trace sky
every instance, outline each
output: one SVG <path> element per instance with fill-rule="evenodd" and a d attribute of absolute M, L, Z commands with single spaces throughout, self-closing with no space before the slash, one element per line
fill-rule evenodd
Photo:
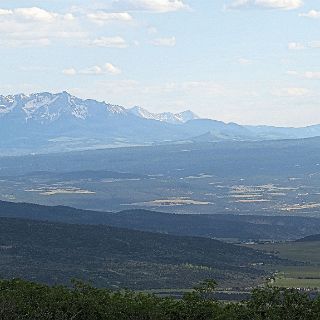
<path fill-rule="evenodd" d="M 91 98 L 129 107 L 138 105 L 152 112 L 172 111 L 177 113 L 189 108 L 202 117 L 243 124 L 263 124 L 281 126 L 302 126 L 320 123 L 320 0 L 86 0 L 0 0 L 0 95 L 48 91 L 53 92 L 67 91 L 81 98 Z"/>

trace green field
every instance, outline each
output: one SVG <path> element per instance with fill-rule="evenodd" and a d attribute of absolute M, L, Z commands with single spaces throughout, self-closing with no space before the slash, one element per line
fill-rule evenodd
<path fill-rule="evenodd" d="M 283 277 L 276 278 L 275 282 L 272 284 L 277 287 L 296 288 L 316 289 L 320 289 L 320 279 L 306 279 L 290 278 L 286 276 L 285 277 L 281 278 Z"/>
<path fill-rule="evenodd" d="M 320 241 L 315 241 L 313 242 L 289 242 L 270 244 L 256 244 L 252 246 L 256 249 L 273 253 L 283 258 L 314 264 L 320 264 Z"/>
<path fill-rule="evenodd" d="M 278 287 L 297 288 L 306 288 L 310 289 L 315 288 L 320 289 L 320 241 L 314 241 L 312 242 L 290 242 L 271 244 L 259 244 L 249 245 L 249 247 L 266 252 L 272 253 L 282 258 L 304 263 L 301 265 L 294 265 L 290 266 L 278 265 L 274 267 L 275 273 L 274 280 L 271 280 L 271 284 Z"/>

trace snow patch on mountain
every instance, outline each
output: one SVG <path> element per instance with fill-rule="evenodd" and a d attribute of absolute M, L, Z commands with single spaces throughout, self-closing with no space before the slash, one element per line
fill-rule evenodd
<path fill-rule="evenodd" d="M 7 119 L 8 121 L 12 118 L 21 122 L 28 123 L 48 124 L 57 121 L 67 121 L 72 119 L 86 121 L 103 121 L 108 117 L 116 116 L 124 118 L 130 116 L 134 116 L 145 119 L 149 119 L 174 124 L 181 124 L 194 119 L 199 119 L 194 113 L 188 110 L 177 114 L 168 112 L 160 113 L 152 113 L 147 110 L 140 107 L 135 107 L 128 109 L 118 105 L 109 104 L 105 102 L 101 102 L 91 99 L 84 100 L 76 97 L 65 92 L 55 94 L 45 92 L 26 95 L 22 94 L 5 96 L 0 96 L 0 119 Z"/>
<path fill-rule="evenodd" d="M 156 120 L 155 114 L 151 113 L 145 109 L 142 108 L 138 106 L 136 106 L 127 110 L 132 114 L 141 118 L 147 119 L 151 119 Z"/>
<path fill-rule="evenodd" d="M 39 109 L 43 108 L 40 113 L 40 118 L 44 118 L 52 120 L 58 115 L 50 113 L 49 108 L 49 106 L 53 103 L 58 99 L 58 96 L 53 97 L 43 96 L 36 96 L 31 100 L 27 101 L 22 107 L 22 110 L 25 112 L 26 116 L 26 121 L 33 118 L 34 116 L 38 114 Z"/>
<path fill-rule="evenodd" d="M 187 110 L 180 113 L 175 114 L 175 115 L 180 121 L 184 123 L 193 120 L 200 119 L 200 117 L 190 110 Z"/>
<path fill-rule="evenodd" d="M 9 96 L 3 97 L 5 96 L 0 96 L 0 117 L 5 115 L 6 114 L 10 113 L 16 106 L 17 105 L 17 101 L 15 100 L 14 96 Z"/>
<path fill-rule="evenodd" d="M 129 111 L 129 112 L 141 118 L 155 120 L 169 123 L 174 124 L 179 124 L 184 123 L 191 120 L 198 119 L 199 119 L 199 117 L 191 111 L 189 110 L 179 113 L 176 114 L 168 112 L 160 113 L 152 113 L 147 110 L 137 106 L 127 110 Z"/>

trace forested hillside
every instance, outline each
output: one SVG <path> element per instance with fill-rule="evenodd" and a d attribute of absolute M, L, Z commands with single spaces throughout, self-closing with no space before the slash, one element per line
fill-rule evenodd
<path fill-rule="evenodd" d="M 183 214 L 174 214 L 144 210 L 127 210 L 119 212 L 101 212 L 89 210 L 84 210 L 63 206 L 42 206 L 34 204 L 6 202 L 0 200 L 0 217 L 17 218 L 77 224 L 87 224 L 98 225 L 100 224 L 131 229 L 176 235 L 208 237 L 211 238 L 249 240 L 271 239 L 276 240 L 294 240 L 302 237 L 320 232 L 320 219 L 314 218 L 279 216 L 263 216 L 220 214 L 216 215 L 204 214 L 197 215 Z"/>
<path fill-rule="evenodd" d="M 126 229 L 104 226 L 67 224 L 17 219 L 0 218 L 0 277 L 11 278 L 21 277 L 25 279 L 34 280 L 50 284 L 69 284 L 72 278 L 91 281 L 96 285 L 105 287 L 145 289 L 150 288 L 189 288 L 201 280 L 207 278 L 216 278 L 222 287 L 249 287 L 262 283 L 268 274 L 255 265 L 281 263 L 280 259 L 268 254 L 206 238 L 194 237 L 183 237 L 130 230 Z"/>

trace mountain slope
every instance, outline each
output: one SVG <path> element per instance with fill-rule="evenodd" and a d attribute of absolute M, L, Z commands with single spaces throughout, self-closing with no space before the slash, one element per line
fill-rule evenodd
<path fill-rule="evenodd" d="M 308 236 L 307 236 L 303 238 L 296 240 L 296 242 L 316 242 L 320 241 L 320 234 L 316 234 Z"/>
<path fill-rule="evenodd" d="M 289 127 L 285 127 L 263 126 L 243 126 L 247 129 L 259 139 L 261 138 L 266 139 L 292 139 L 309 138 L 313 137 L 320 136 L 320 125 L 311 125 L 313 126 L 299 127 L 301 128 Z"/>
<path fill-rule="evenodd" d="M 149 118 L 136 115 L 123 107 L 96 101 L 91 99 L 83 100 L 64 92 L 55 94 L 45 92 L 28 95 L 0 96 L 0 133 L 2 138 L 0 142 L 0 155 L 63 151 L 102 148 L 113 146 L 149 145 L 153 143 L 178 140 L 192 134 L 176 125 L 191 117 L 190 111 L 176 115 L 170 113 L 162 114 L 160 118 Z"/>
<path fill-rule="evenodd" d="M 174 124 L 178 123 L 182 123 L 199 118 L 194 113 L 189 110 L 176 114 L 168 112 L 159 114 L 151 113 L 140 107 L 134 107 L 130 109 L 126 109 L 122 106 L 114 105 L 90 99 L 84 100 L 71 95 L 65 92 L 55 94 L 45 92 L 41 93 L 36 93 L 28 95 L 23 94 L 6 96 L 0 96 L 0 120 L 18 121 L 22 124 L 27 123 L 49 124 L 54 122 L 76 120 L 84 120 L 89 122 L 106 120 L 106 118 L 115 115 L 126 117 L 133 115 L 140 118 L 146 119 L 150 119 Z"/>
<path fill-rule="evenodd" d="M 246 126 L 207 119 L 201 119 L 190 110 L 175 114 L 168 112 L 156 114 L 139 107 L 128 109 L 121 106 L 101 102 L 91 99 L 82 100 L 65 92 L 55 94 L 44 92 L 27 95 L 22 94 L 6 96 L 0 96 L 0 155 L 7 155 L 54 152 L 140 145 L 148 145 L 171 142 L 178 143 L 203 140 L 210 142 L 231 140 L 236 141 L 249 140 L 288 139 L 312 137 L 320 135 L 320 126 L 313 126 L 302 128 L 280 128 L 265 126 Z"/>
<path fill-rule="evenodd" d="M 252 266 L 257 263 L 272 264 L 281 261 L 270 255 L 210 239 L 190 237 L 181 237 L 143 232 L 104 226 L 73 225 L 17 219 L 0 218 L 0 260 L 1 276 L 6 278 L 19 277 L 51 284 L 58 283 L 68 284 L 70 279 L 74 278 L 92 281 L 94 285 L 108 287 L 145 289 L 150 288 L 186 288 L 191 287 L 204 278 L 214 278 L 223 286 L 242 286 L 246 287 L 257 284 L 266 273 Z"/>
<path fill-rule="evenodd" d="M 189 110 L 187 110 L 183 112 L 175 114 L 168 112 L 161 113 L 155 114 L 157 113 L 152 113 L 147 110 L 137 106 L 127 110 L 129 111 L 129 112 L 141 118 L 154 120 L 161 121 L 173 124 L 180 124 L 185 123 L 192 120 L 199 119 L 199 118 L 196 114 Z"/>
<path fill-rule="evenodd" d="M 35 123 L 46 124 L 59 121 L 75 119 L 82 120 L 97 120 L 100 116 L 115 115 L 126 115 L 126 110 L 122 107 L 104 103 L 105 102 L 100 103 L 94 100 L 83 100 L 70 95 L 66 92 L 55 94 L 46 92 L 42 93 L 37 93 L 29 95 L 23 95 L 23 94 L 5 97 L 0 95 L 0 116 L 2 121 L 7 120 L 17 121 L 22 124 L 27 123 Z"/>

